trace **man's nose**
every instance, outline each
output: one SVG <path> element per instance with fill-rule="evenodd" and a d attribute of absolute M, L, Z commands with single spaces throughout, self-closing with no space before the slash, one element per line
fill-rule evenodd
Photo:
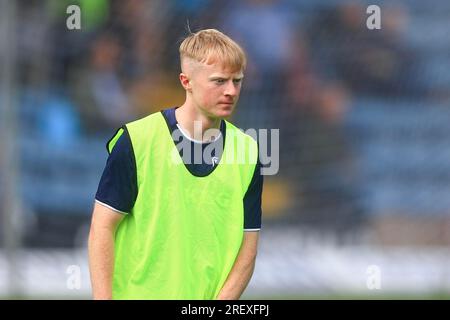
<path fill-rule="evenodd" d="M 224 90 L 224 95 L 229 96 L 233 96 L 233 97 L 237 95 L 238 91 L 238 89 L 236 85 L 235 85 L 233 81 L 229 81 L 226 85 L 225 92 Z"/>

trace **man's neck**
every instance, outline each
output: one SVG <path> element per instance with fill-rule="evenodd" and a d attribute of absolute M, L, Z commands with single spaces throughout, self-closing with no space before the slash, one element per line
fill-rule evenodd
<path fill-rule="evenodd" d="M 213 140 L 218 136 L 220 128 L 221 119 L 209 117 L 199 112 L 192 106 L 185 104 L 175 110 L 175 116 L 178 123 L 189 135 L 189 138 L 196 140 L 200 140 L 204 142 L 208 142 Z"/>

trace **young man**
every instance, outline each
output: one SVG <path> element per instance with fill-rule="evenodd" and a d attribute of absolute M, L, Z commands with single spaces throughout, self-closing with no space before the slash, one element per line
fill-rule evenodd
<path fill-rule="evenodd" d="M 217 30 L 209 29 L 190 34 L 180 45 L 181 72 L 178 78 L 186 92 L 186 100 L 182 106 L 158 112 L 123 126 L 108 143 L 109 157 L 97 191 L 89 239 L 89 256 L 93 299 L 239 299 L 253 273 L 257 249 L 258 233 L 261 226 L 261 197 L 263 180 L 261 176 L 257 142 L 224 119 L 232 114 L 240 93 L 246 62 L 245 54 L 238 44 Z"/>

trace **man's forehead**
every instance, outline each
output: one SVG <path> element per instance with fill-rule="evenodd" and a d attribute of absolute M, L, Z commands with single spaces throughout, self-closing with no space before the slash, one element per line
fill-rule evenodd
<path fill-rule="evenodd" d="M 219 63 L 208 64 L 204 63 L 203 66 L 204 70 L 207 72 L 209 77 L 223 77 L 227 78 L 230 77 L 239 78 L 243 77 L 243 71 L 241 70 L 233 70 L 227 66 L 223 64 Z"/>
<path fill-rule="evenodd" d="M 206 73 L 208 77 L 212 76 L 229 77 L 243 77 L 243 70 L 234 70 L 227 65 L 219 61 L 216 61 L 211 63 L 205 62 L 201 62 L 188 58 L 183 61 L 183 63 L 188 69 L 192 71 L 194 70 L 199 71 L 203 73 Z"/>

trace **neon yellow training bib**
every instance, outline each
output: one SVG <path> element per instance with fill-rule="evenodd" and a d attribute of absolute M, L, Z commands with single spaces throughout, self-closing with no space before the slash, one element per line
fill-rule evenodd
<path fill-rule="evenodd" d="M 198 177 L 191 174 L 182 161 L 171 135 L 163 115 L 159 112 L 125 125 L 130 137 L 136 162 L 138 193 L 135 204 L 131 212 L 125 216 L 117 230 L 115 238 L 115 255 L 113 285 L 113 299 L 215 299 L 222 287 L 237 257 L 243 237 L 243 199 L 252 178 L 256 165 L 258 149 L 256 141 L 226 121 L 226 132 L 225 145 L 221 160 L 212 173 L 205 177 Z M 125 132 L 122 128 L 109 144 L 109 151 L 113 148 L 119 136 Z"/>

